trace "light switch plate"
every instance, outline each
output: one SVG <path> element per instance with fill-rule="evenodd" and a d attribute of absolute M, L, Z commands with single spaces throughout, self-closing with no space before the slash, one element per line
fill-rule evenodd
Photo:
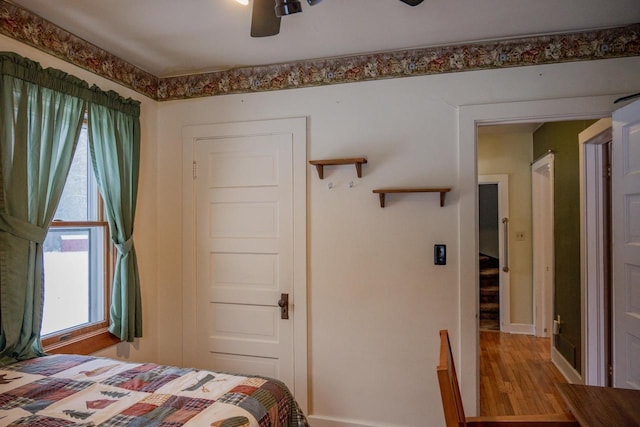
<path fill-rule="evenodd" d="M 435 245 L 434 246 L 434 264 L 437 265 L 446 265 L 446 245 L 442 244 L 437 244 Z"/>

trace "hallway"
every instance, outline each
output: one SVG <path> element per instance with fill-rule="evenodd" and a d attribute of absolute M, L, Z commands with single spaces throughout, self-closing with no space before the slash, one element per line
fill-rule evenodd
<path fill-rule="evenodd" d="M 567 381 L 552 363 L 550 357 L 550 342 L 548 338 L 537 338 L 533 336 L 509 334 L 490 331 L 480 331 L 480 416 L 547 414 L 568 412 L 554 384 Z"/>

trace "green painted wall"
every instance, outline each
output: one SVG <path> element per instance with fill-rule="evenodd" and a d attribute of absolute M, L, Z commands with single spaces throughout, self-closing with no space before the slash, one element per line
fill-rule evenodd
<path fill-rule="evenodd" d="M 550 150 L 554 151 L 554 224 L 555 240 L 554 244 L 555 260 L 554 320 L 560 314 L 562 324 L 560 334 L 554 342 L 555 347 L 577 371 L 581 373 L 581 314 L 580 291 L 580 222 L 578 134 L 596 121 L 577 121 L 548 123 L 543 125 L 533 134 L 533 153 L 535 160 Z"/>

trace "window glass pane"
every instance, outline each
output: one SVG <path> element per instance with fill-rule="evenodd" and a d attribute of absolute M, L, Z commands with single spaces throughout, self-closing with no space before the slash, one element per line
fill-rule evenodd
<path fill-rule="evenodd" d="M 42 336 L 69 328 L 104 320 L 104 227 L 51 227 L 44 243 L 45 295 Z"/>
<path fill-rule="evenodd" d="M 93 204 L 97 195 L 93 178 L 93 172 L 88 148 L 87 137 L 87 129 L 83 125 L 74 157 L 61 199 L 54 216 L 54 220 L 69 221 L 88 221 L 97 219 L 96 212 L 97 210 L 93 208 Z"/>

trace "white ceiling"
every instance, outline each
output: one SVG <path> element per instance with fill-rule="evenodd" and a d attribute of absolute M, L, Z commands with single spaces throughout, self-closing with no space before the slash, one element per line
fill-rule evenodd
<path fill-rule="evenodd" d="M 74 34 L 159 77 L 223 70 L 235 67 L 261 65 L 419 47 L 455 44 L 465 42 L 574 31 L 625 25 L 640 22 L 640 0 L 425 0 L 420 6 L 410 7 L 397 0 L 325 0 L 312 8 L 303 0 L 303 13 L 282 17 L 280 35 L 264 38 L 250 38 L 251 6 L 243 6 L 232 0 L 11 0 L 16 4 L 35 13 Z"/>

